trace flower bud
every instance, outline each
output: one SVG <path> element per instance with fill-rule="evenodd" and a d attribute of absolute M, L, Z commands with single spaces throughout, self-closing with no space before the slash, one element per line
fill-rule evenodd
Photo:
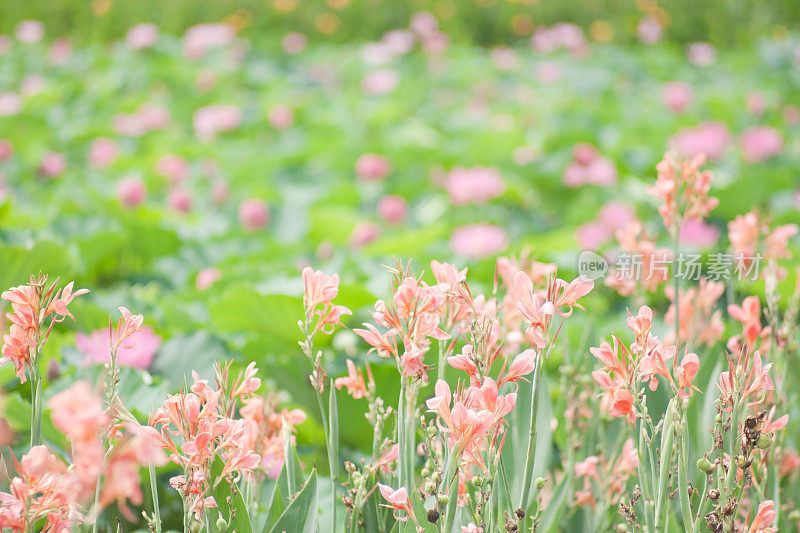
<path fill-rule="evenodd" d="M 713 469 L 713 466 L 707 458 L 703 457 L 697 461 L 697 468 L 703 472 L 708 473 Z"/>
<path fill-rule="evenodd" d="M 535 485 L 537 489 L 541 489 L 544 487 L 545 483 L 545 479 L 541 477 L 540 477 L 535 480 Z"/>
<path fill-rule="evenodd" d="M 437 430 L 436 426 L 432 425 L 430 426 L 428 426 L 426 430 L 429 437 L 432 438 L 436 435 L 437 431 Z"/>
<path fill-rule="evenodd" d="M 227 531 L 228 529 L 228 524 L 226 520 L 221 516 L 220 515 L 218 519 L 216 522 L 216 527 L 218 531 L 223 532 Z"/>
<path fill-rule="evenodd" d="M 473 482 L 476 487 L 480 487 L 483 485 L 484 479 L 482 476 L 476 476 L 473 480 Z"/>
<path fill-rule="evenodd" d="M 747 458 L 742 455 L 738 455 L 736 458 L 736 463 L 739 468 L 742 469 L 746 468 L 747 464 Z"/>

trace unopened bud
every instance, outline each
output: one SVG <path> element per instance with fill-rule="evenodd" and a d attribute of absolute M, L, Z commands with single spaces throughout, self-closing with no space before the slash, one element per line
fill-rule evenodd
<path fill-rule="evenodd" d="M 743 469 L 747 467 L 747 458 L 742 455 L 740 455 L 736 457 L 736 462 L 737 466 L 741 469 Z"/>
<path fill-rule="evenodd" d="M 703 457 L 697 461 L 697 466 L 699 470 L 706 473 L 710 472 L 713 468 L 713 466 L 707 458 Z"/>
<path fill-rule="evenodd" d="M 228 529 L 228 524 L 226 520 L 221 516 L 220 515 L 216 522 L 216 527 L 218 531 L 223 532 L 227 531 Z"/>
<path fill-rule="evenodd" d="M 544 487 L 545 483 L 545 479 L 541 477 L 540 477 L 535 480 L 535 485 L 537 489 L 541 489 Z"/>

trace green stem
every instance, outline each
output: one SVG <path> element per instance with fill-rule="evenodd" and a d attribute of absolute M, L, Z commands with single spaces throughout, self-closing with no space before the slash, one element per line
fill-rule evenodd
<path fill-rule="evenodd" d="M 692 520 L 691 507 L 688 490 L 689 489 L 686 459 L 686 448 L 687 444 L 686 431 L 686 420 L 684 415 L 677 426 L 679 433 L 679 439 L 680 449 L 678 455 L 678 487 L 681 512 L 683 521 L 684 531 L 690 531 L 692 527 Z"/>
<path fill-rule="evenodd" d="M 664 420 L 660 456 L 658 488 L 655 512 L 655 532 L 664 531 L 665 513 L 665 505 L 669 482 L 674 434 L 673 423 L 673 403 L 669 402 Z"/>
<path fill-rule="evenodd" d="M 540 353 L 536 359 L 532 389 L 531 396 L 530 423 L 528 447 L 524 470 L 524 474 L 519 507 L 527 512 L 530 497 L 531 479 L 533 474 L 536 446 L 536 429 L 541 376 L 544 354 Z M 522 533 L 526 532 L 525 522 L 524 520 L 521 530 Z"/>
<path fill-rule="evenodd" d="M 414 407 L 412 386 L 405 376 L 401 380 L 401 389 L 398 403 L 397 426 L 399 450 L 399 476 L 400 486 L 405 487 L 410 496 L 414 494 L 413 489 L 413 468 L 414 446 L 413 415 Z"/>
<path fill-rule="evenodd" d="M 41 445 L 41 431 L 43 403 L 42 400 L 42 380 L 39 374 L 38 368 L 32 369 L 33 376 L 31 380 L 32 413 L 31 416 L 31 447 Z"/>
<path fill-rule="evenodd" d="M 700 527 L 701 517 L 704 516 L 708 490 L 709 485 L 708 481 L 709 477 L 706 473 L 704 476 L 704 483 L 703 492 L 697 510 L 697 515 L 693 522 L 691 530 L 692 533 L 700 533 Z"/>
<path fill-rule="evenodd" d="M 645 463 L 647 459 L 646 450 L 643 449 L 645 442 L 644 433 L 645 431 L 644 420 L 640 418 L 639 432 L 637 432 L 634 425 L 633 432 L 638 455 L 638 465 L 637 465 L 639 480 L 643 496 L 644 511 L 645 523 L 648 531 L 653 531 L 653 516 L 652 489 L 651 482 L 645 468 Z"/>
<path fill-rule="evenodd" d="M 458 498 L 458 477 L 457 470 L 461 460 L 461 454 L 454 447 L 451 451 L 445 476 L 442 482 L 442 486 L 439 492 L 444 493 L 444 489 L 447 488 L 447 495 L 448 497 L 445 515 L 445 526 L 442 533 L 452 533 L 453 527 L 458 510 L 457 504 Z"/>
<path fill-rule="evenodd" d="M 150 484 L 154 509 L 154 523 L 155 533 L 161 533 L 161 521 L 159 499 L 157 488 L 157 481 L 155 469 L 153 463 L 149 463 L 148 467 Z"/>

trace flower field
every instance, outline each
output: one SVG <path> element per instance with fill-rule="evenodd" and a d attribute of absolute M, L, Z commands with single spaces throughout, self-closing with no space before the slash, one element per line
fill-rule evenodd
<path fill-rule="evenodd" d="M 563 23 L 540 27 L 518 45 L 483 47 L 450 38 L 430 13 L 418 13 L 375 41 L 332 44 L 289 31 L 262 36 L 242 35 L 232 23 L 201 23 L 176 36 L 140 23 L 112 42 L 73 42 L 28 19 L 0 38 L 0 282 L 2 318 L 0 528 L 11 531 L 451 532 L 580 531 L 794 531 L 800 528 L 800 441 L 798 311 L 800 307 L 800 37 L 781 33 L 738 48 L 664 42 L 651 21 L 639 24 L 637 44 L 606 42 L 603 24 L 586 29 Z"/>

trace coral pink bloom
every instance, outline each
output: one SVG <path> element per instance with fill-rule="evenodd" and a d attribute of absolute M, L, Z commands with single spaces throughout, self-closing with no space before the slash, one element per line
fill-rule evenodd
<path fill-rule="evenodd" d="M 392 508 L 395 519 L 401 522 L 407 521 L 410 515 L 415 520 L 413 513 L 407 491 L 405 487 L 395 490 L 389 486 L 379 483 L 378 486 L 382 496 L 389 503 L 381 505 Z M 398 514 L 399 511 L 404 511 L 406 515 Z"/>
<path fill-rule="evenodd" d="M 443 423 L 449 426 L 450 424 L 450 406 L 452 398 L 451 389 L 445 380 L 438 380 L 435 385 L 435 396 L 425 401 L 430 412 L 436 413 Z"/>
<path fill-rule="evenodd" d="M 647 306 L 640 306 L 637 316 L 632 316 L 629 314 L 627 321 L 627 325 L 635 334 L 637 338 L 637 341 L 647 337 L 651 331 L 653 320 L 653 314 L 652 309 Z"/>
<path fill-rule="evenodd" d="M 685 354 L 676 370 L 677 380 L 679 389 L 678 393 L 680 397 L 685 398 L 691 397 L 695 388 L 691 382 L 697 374 L 700 366 L 699 357 L 693 353 Z"/>
<path fill-rule="evenodd" d="M 374 350 L 379 356 L 388 358 L 393 356 L 397 357 L 397 345 L 393 338 L 394 333 L 390 332 L 386 334 L 381 334 L 373 324 L 364 324 L 367 329 L 353 329 L 353 332 L 360 336 L 371 346 L 370 352 Z"/>
<path fill-rule="evenodd" d="M 744 299 L 741 307 L 734 304 L 728 305 L 728 313 L 736 320 L 742 323 L 743 327 L 743 334 L 746 341 L 752 346 L 761 333 L 761 324 L 760 320 L 761 312 L 760 300 L 755 296 L 749 296 Z"/>
<path fill-rule="evenodd" d="M 130 28 L 126 35 L 126 43 L 129 48 L 133 50 L 139 50 L 151 47 L 157 42 L 159 35 L 158 27 L 154 24 L 150 23 L 141 23 Z"/>
<path fill-rule="evenodd" d="M 275 129 L 282 130 L 289 128 L 294 123 L 294 114 L 291 108 L 287 105 L 279 104 L 270 108 L 268 115 L 268 121 Z"/>
<path fill-rule="evenodd" d="M 192 194 L 188 189 L 176 188 L 171 191 L 168 195 L 167 201 L 170 208 L 176 212 L 187 213 L 191 211 L 192 207 Z"/>
<path fill-rule="evenodd" d="M 471 521 L 468 525 L 464 526 L 462 526 L 462 530 L 461 533 L 483 533 L 483 528 L 476 525 L 472 522 Z"/>
<path fill-rule="evenodd" d="M 356 175 L 360 178 L 367 181 L 376 181 L 384 179 L 390 173 L 390 166 L 389 162 L 385 157 L 371 153 L 365 153 L 359 157 L 356 163 L 355 168 Z"/>
<path fill-rule="evenodd" d="M 740 142 L 743 158 L 747 163 L 756 163 L 776 156 L 780 154 L 782 150 L 784 141 L 780 133 L 774 128 L 767 126 L 757 126 L 746 129 L 742 134 L 740 138 Z"/>
<path fill-rule="evenodd" d="M 782 416 L 777 419 L 774 419 L 775 411 L 775 406 L 772 406 L 765 420 L 761 430 L 764 433 L 773 434 L 779 430 L 783 429 L 787 426 L 789 418 L 788 414 Z"/>
<path fill-rule="evenodd" d="M 51 418 L 56 428 L 75 441 L 81 443 L 91 442 L 96 439 L 100 432 L 109 422 L 104 410 L 102 401 L 86 382 L 80 381 L 75 383 L 65 390 L 55 395 L 48 403 L 51 410 Z"/>
<path fill-rule="evenodd" d="M 778 531 L 777 527 L 773 526 L 777 516 L 776 512 L 774 510 L 774 502 L 770 499 L 759 504 L 756 514 L 747 531 L 747 533 L 773 533 Z"/>
<path fill-rule="evenodd" d="M 113 340 L 113 345 L 114 349 L 118 349 L 124 346 L 129 346 L 131 343 L 129 338 L 141 329 L 143 321 L 143 315 L 133 315 L 126 307 L 118 307 L 121 315 Z"/>
<path fill-rule="evenodd" d="M 312 309 L 321 304 L 325 305 L 329 304 L 338 293 L 339 283 L 339 275 L 335 273 L 329 276 L 320 271 L 315 271 L 310 267 L 306 267 L 302 273 L 302 279 L 304 287 L 304 302 L 307 308 Z"/>
<path fill-rule="evenodd" d="M 534 344 L 539 348 L 544 347 L 544 341 L 543 336 L 547 329 L 551 319 L 555 312 L 555 306 L 550 302 L 546 301 L 542 295 L 534 291 L 531 279 L 524 271 L 518 271 L 514 276 L 513 293 L 517 303 L 517 307 L 525 320 L 529 323 L 528 334 L 534 336 L 535 340 Z"/>
<path fill-rule="evenodd" d="M 128 341 L 117 350 L 117 365 L 126 366 L 138 369 L 144 369 L 148 368 L 161 343 L 161 337 L 155 334 L 150 326 L 145 326 L 128 337 Z M 88 336 L 81 333 L 76 334 L 76 348 L 86 356 L 85 363 L 90 364 L 103 364 L 110 361 L 110 354 L 109 350 L 110 340 L 107 329 L 92 331 Z"/>
<path fill-rule="evenodd" d="M 377 206 L 378 214 L 382 220 L 388 224 L 399 224 L 403 222 L 406 217 L 408 208 L 406 201 L 403 197 L 396 195 L 385 195 L 379 199 Z"/>
<path fill-rule="evenodd" d="M 613 467 L 612 471 L 616 474 L 630 475 L 637 471 L 638 465 L 638 452 L 635 447 L 633 439 L 629 438 L 623 446 L 622 452 Z"/>
<path fill-rule="evenodd" d="M 624 381 L 612 379 L 606 372 L 600 370 L 592 371 L 592 377 L 599 385 L 605 389 L 603 397 L 604 404 L 607 408 L 610 415 L 616 417 L 625 417 L 629 423 L 633 423 L 636 418 L 636 413 L 633 406 L 635 399 L 632 393 L 628 390 Z"/>
<path fill-rule="evenodd" d="M 447 263 L 443 263 L 433 260 L 431 263 L 431 270 L 437 282 L 445 291 L 450 292 L 454 291 L 457 287 L 466 281 L 466 277 L 468 270 L 467 268 L 460 270 L 454 265 Z"/>
<path fill-rule="evenodd" d="M 461 354 L 448 357 L 447 361 L 450 366 L 454 368 L 465 372 L 472 378 L 476 378 L 478 374 L 478 368 L 471 354 L 472 347 L 470 346 L 469 354 L 466 345 Z"/>
<path fill-rule="evenodd" d="M 599 474 L 596 466 L 599 464 L 599 458 L 595 456 L 590 456 L 583 461 L 575 464 L 574 469 L 575 475 L 579 477 L 589 477 L 595 479 L 599 479 Z"/>
<path fill-rule="evenodd" d="M 355 399 L 359 399 L 364 397 L 366 393 L 366 384 L 362 373 L 360 369 L 356 369 L 355 365 L 352 360 L 347 359 L 347 365 L 348 375 L 343 377 L 336 378 L 334 381 L 334 385 L 338 390 L 345 386 L 348 393 Z"/>
<path fill-rule="evenodd" d="M 675 113 L 681 113 L 690 105 L 693 99 L 693 92 L 691 88 L 687 83 L 676 81 L 666 83 L 662 88 L 662 99 L 666 107 Z"/>
<path fill-rule="evenodd" d="M 472 168 L 457 167 L 448 174 L 446 181 L 446 186 L 452 205 L 485 204 L 490 200 L 503 194 L 505 190 L 505 184 L 498 170 L 491 168 L 476 167 Z"/>
<path fill-rule="evenodd" d="M 117 196 L 118 200 L 124 207 L 131 208 L 140 204 L 145 200 L 146 194 L 146 188 L 142 180 L 137 177 L 127 177 L 121 179 L 117 185 Z"/>
<path fill-rule="evenodd" d="M 51 151 L 47 151 L 43 156 L 40 163 L 39 170 L 40 174 L 46 177 L 55 178 L 62 174 L 66 168 L 66 160 L 62 154 Z"/>
<path fill-rule="evenodd" d="M 246 199 L 239 205 L 239 219 L 242 226 L 245 230 L 252 232 L 265 228 L 269 224 L 270 218 L 270 213 L 266 204 L 262 201 L 258 199 Z"/>
<path fill-rule="evenodd" d="M 536 351 L 532 349 L 527 349 L 515 357 L 505 374 L 499 379 L 498 386 L 508 382 L 515 382 L 534 371 L 536 359 L 538 357 Z"/>
<path fill-rule="evenodd" d="M 501 226 L 483 223 L 457 227 L 453 232 L 450 239 L 450 246 L 454 253 L 461 256 L 474 259 L 481 259 L 501 252 L 509 246 L 509 238 L 505 230 Z"/>
<path fill-rule="evenodd" d="M 454 442 L 459 453 L 463 453 L 466 450 L 472 449 L 478 446 L 480 440 L 492 426 L 495 422 L 495 414 L 487 410 L 480 410 L 470 409 L 460 402 L 455 402 L 452 410 L 450 414 L 450 422 L 449 427 L 451 432 L 450 439 Z"/>
<path fill-rule="evenodd" d="M 590 347 L 590 353 L 605 365 L 604 370 L 614 372 L 619 379 L 626 382 L 631 378 L 632 370 L 630 366 L 632 358 L 630 353 L 625 345 L 615 336 L 613 336 L 613 348 L 604 340 L 598 348 Z"/>
<path fill-rule="evenodd" d="M 200 270 L 197 275 L 195 281 L 195 285 L 198 290 L 205 290 L 207 289 L 222 277 L 222 272 L 217 267 L 208 267 Z"/>
<path fill-rule="evenodd" d="M 93 168 L 104 168 L 110 165 L 116 160 L 118 153 L 117 145 L 113 140 L 106 138 L 98 138 L 93 141 L 90 147 L 89 154 L 89 166 Z"/>
<path fill-rule="evenodd" d="M 583 307 L 576 303 L 577 299 L 587 295 L 594 288 L 594 281 L 581 277 L 579 277 L 568 283 L 565 280 L 556 279 L 556 298 L 553 304 L 556 311 L 563 317 L 567 317 L 571 315 L 574 306 L 583 310 Z M 562 308 L 567 308 L 567 310 L 562 310 Z"/>

